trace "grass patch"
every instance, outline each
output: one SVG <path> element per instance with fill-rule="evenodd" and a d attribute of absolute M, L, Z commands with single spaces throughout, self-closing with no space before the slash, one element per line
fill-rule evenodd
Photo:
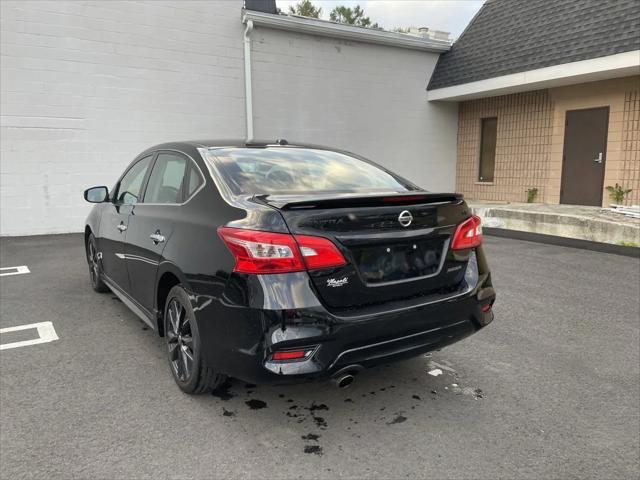
<path fill-rule="evenodd" d="M 634 242 L 620 241 L 616 243 L 618 244 L 618 245 L 630 247 L 640 247 L 640 245 Z"/>

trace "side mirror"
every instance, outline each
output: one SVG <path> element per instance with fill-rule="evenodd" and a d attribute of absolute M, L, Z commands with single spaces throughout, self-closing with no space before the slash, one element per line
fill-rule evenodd
<path fill-rule="evenodd" d="M 108 188 L 105 186 L 97 186 L 88 189 L 84 191 L 84 198 L 87 202 L 94 203 L 101 203 L 107 200 L 108 196 Z"/>

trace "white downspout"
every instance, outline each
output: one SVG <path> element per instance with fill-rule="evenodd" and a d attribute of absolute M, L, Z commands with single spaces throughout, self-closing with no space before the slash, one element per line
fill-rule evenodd
<path fill-rule="evenodd" d="M 250 37 L 253 30 L 253 21 L 245 19 L 244 23 L 246 24 L 244 35 L 244 64 L 245 86 L 246 123 L 246 142 L 248 143 L 253 140 L 253 116 L 252 93 L 251 57 L 251 39 Z"/>

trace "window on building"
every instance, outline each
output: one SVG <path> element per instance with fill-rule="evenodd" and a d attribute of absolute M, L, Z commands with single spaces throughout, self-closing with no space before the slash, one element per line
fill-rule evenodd
<path fill-rule="evenodd" d="M 186 170 L 187 162 L 184 157 L 174 154 L 160 153 L 157 159 L 150 176 L 144 199 L 144 203 L 182 203 L 182 185 Z"/>
<path fill-rule="evenodd" d="M 478 181 L 483 182 L 493 182 L 494 177 L 496 145 L 497 127 L 497 118 L 493 117 L 494 118 L 483 118 L 481 125 L 481 142 L 479 166 Z"/>

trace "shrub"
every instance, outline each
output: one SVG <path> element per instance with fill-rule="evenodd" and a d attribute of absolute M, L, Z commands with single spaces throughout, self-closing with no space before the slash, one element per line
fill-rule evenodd
<path fill-rule="evenodd" d="M 609 197 L 614 203 L 619 204 L 623 202 L 625 198 L 633 189 L 625 189 L 616 182 L 615 186 L 607 186 L 606 189 L 609 193 Z"/>

